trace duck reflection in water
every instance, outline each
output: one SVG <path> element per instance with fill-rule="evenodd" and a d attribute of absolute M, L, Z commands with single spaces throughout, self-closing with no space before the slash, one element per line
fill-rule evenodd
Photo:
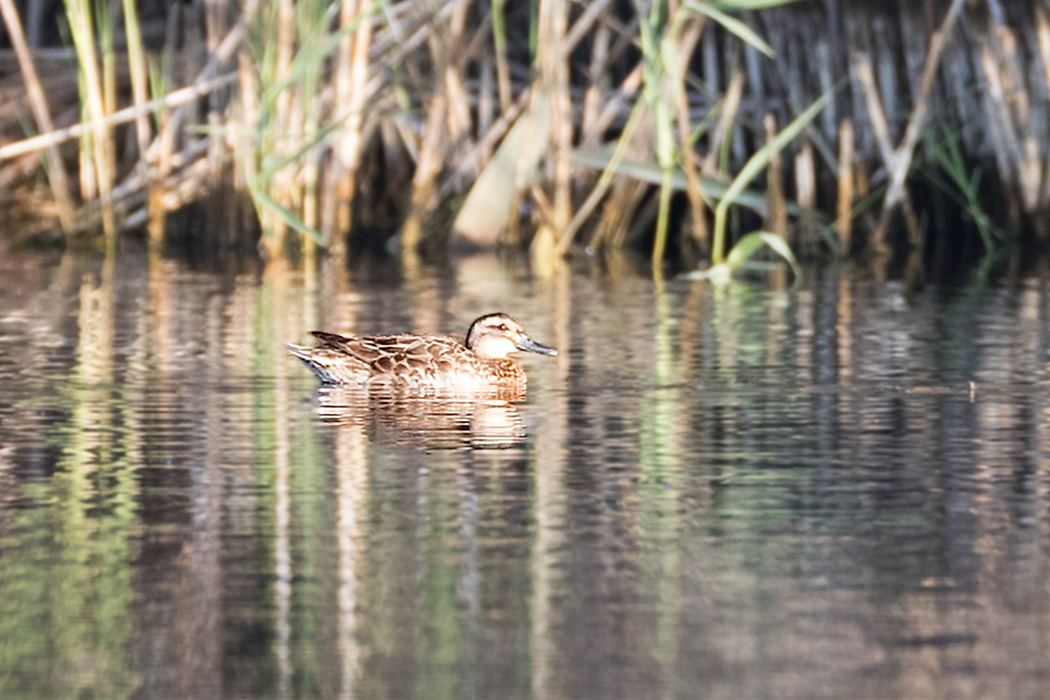
<path fill-rule="evenodd" d="M 500 398 L 500 394 L 484 392 L 472 395 L 442 393 L 415 395 L 390 390 L 386 387 L 370 388 L 339 385 L 327 385 L 320 388 L 318 395 L 318 411 L 322 421 L 342 428 L 361 429 L 370 441 L 380 444 L 414 445 L 431 449 L 482 448 L 504 448 L 516 446 L 525 440 L 525 427 L 518 409 L 511 401 Z"/>
<path fill-rule="evenodd" d="M 454 337 L 413 334 L 346 336 L 316 331 L 311 333 L 322 342 L 313 348 L 288 343 L 288 351 L 300 359 L 325 385 L 340 385 L 321 391 L 322 416 L 341 423 L 357 423 L 365 418 L 372 438 L 387 436 L 380 441 L 410 442 L 463 443 L 465 430 L 473 442 L 504 444 L 519 441 L 524 436 L 519 413 L 510 402 L 523 400 L 527 384 L 526 373 L 508 356 L 520 350 L 555 356 L 557 350 L 530 339 L 519 323 L 503 312 L 483 315 L 472 323 L 462 344 Z"/>

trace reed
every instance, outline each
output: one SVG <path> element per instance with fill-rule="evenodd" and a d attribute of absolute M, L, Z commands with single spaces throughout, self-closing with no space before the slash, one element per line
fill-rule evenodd
<path fill-rule="evenodd" d="M 127 54 L 130 71 L 132 95 L 132 105 L 136 108 L 135 131 L 139 157 L 144 159 L 148 150 L 151 131 L 147 112 L 143 107 L 147 103 L 149 90 L 147 57 L 143 41 L 137 6 L 135 0 L 122 0 L 122 7 L 124 15 L 124 26 L 127 45 Z"/>
<path fill-rule="evenodd" d="M 46 135 L 52 133 L 55 129 L 46 95 L 32 58 L 28 43 L 22 30 L 21 21 L 13 0 L 0 0 L 0 13 L 8 30 L 8 35 L 14 47 L 30 105 L 38 130 Z M 62 228 L 66 231 L 72 231 L 75 226 L 75 215 L 69 180 L 65 166 L 56 143 L 48 142 L 40 150 L 46 150 L 45 170 L 49 180 Z"/>
<path fill-rule="evenodd" d="M 312 0 L 294 4 L 287 0 L 274 0 L 260 9 L 258 31 L 251 33 L 251 51 L 256 58 L 259 107 L 256 123 L 238 125 L 250 129 L 256 154 L 251 163 L 259 162 L 258 170 L 248 173 L 247 184 L 259 211 L 263 229 L 262 245 L 270 258 L 281 256 L 285 245 L 286 229 L 294 229 L 312 243 L 324 243 L 318 230 L 317 181 L 318 158 L 315 151 L 324 140 L 327 131 L 320 129 L 319 77 L 329 56 L 337 47 L 328 30 L 332 19 L 322 3 Z"/>
<path fill-rule="evenodd" d="M 715 210 L 713 237 L 712 267 L 695 276 L 718 282 L 725 282 L 765 245 L 782 257 L 792 268 L 797 280 L 801 271 L 791 250 L 783 238 L 767 231 L 758 231 L 747 234 L 740 239 L 727 256 L 726 252 L 726 219 L 731 206 L 735 205 L 750 183 L 768 166 L 772 159 L 801 133 L 829 102 L 831 95 L 824 95 L 808 108 L 753 155 L 722 196 Z"/>
<path fill-rule="evenodd" d="M 662 0 L 574 5 L 566 0 L 424 2 L 420 0 L 250 0 L 237 7 L 221 2 L 204 5 L 202 21 L 178 3 L 168 18 L 168 40 L 160 55 L 147 53 L 136 4 L 67 0 L 66 9 L 81 88 L 80 124 L 57 126 L 18 20 L 12 0 L 0 1 L 39 136 L 0 145 L 0 161 L 45 150 L 53 198 L 65 229 L 100 222 L 112 242 L 120 228 L 161 219 L 166 211 L 228 180 L 251 195 L 264 233 L 259 247 L 270 259 L 297 250 L 341 252 L 348 233 L 360 222 L 381 237 L 396 229 L 407 262 L 421 250 L 461 237 L 484 246 L 533 244 L 533 255 L 555 260 L 581 249 L 606 250 L 645 244 L 656 271 L 672 250 L 709 252 L 715 266 L 741 259 L 730 246 L 734 205 L 751 207 L 786 241 L 786 215 L 800 217 L 803 230 L 817 219 L 805 204 L 836 201 L 839 239 L 824 238 L 832 249 L 850 248 L 856 232 L 854 198 L 871 207 L 870 193 L 882 193 L 882 213 L 866 240 L 876 250 L 898 243 L 888 236 L 889 214 L 903 207 L 907 221 L 919 221 L 907 187 L 914 154 L 932 114 L 944 108 L 936 84 L 971 112 L 955 144 L 970 163 L 975 109 L 952 91 L 973 77 L 988 87 L 982 108 L 995 115 L 995 183 L 1019 183 L 1010 211 L 1032 217 L 1050 205 L 1045 153 L 1036 128 L 1050 121 L 1023 67 L 1027 57 L 1050 55 L 1050 22 L 1044 7 L 1032 10 L 1032 35 L 1010 32 L 998 14 L 979 26 L 966 17 L 977 51 L 960 51 L 961 0 L 954 0 L 925 45 L 909 12 L 899 19 L 909 38 L 907 61 L 891 61 L 851 6 L 835 16 L 846 42 L 832 34 L 799 41 L 797 31 L 814 23 L 787 21 L 828 11 L 810 3 L 791 11 L 791 0 Z M 804 86 L 841 84 L 847 73 L 853 76 L 795 154 L 788 148 L 802 133 L 797 120 L 778 133 L 773 124 L 790 122 L 813 99 Z M 951 155 L 929 148 L 929 155 L 964 211 L 987 210 Z M 59 145 L 72 135 L 83 139 L 78 206 Z M 900 65 L 922 69 L 904 79 L 892 73 Z M 782 177 L 793 172 L 801 186 L 780 187 Z M 894 85 L 914 85 L 911 105 Z M 985 227 L 984 245 L 998 245 L 998 236 Z M 970 74 L 951 72 L 966 60 L 974 62 Z M 117 144 L 130 145 L 119 160 Z M 917 222 L 909 239 L 919 241 Z"/>
<path fill-rule="evenodd" d="M 1008 241 L 1007 235 L 983 206 L 980 195 L 982 172 L 980 167 L 971 168 L 966 165 L 957 134 L 945 127 L 939 140 L 928 132 L 922 144 L 926 162 L 919 166 L 924 176 L 942 192 L 954 200 L 963 208 L 978 230 L 987 256 L 999 252 Z"/>
<path fill-rule="evenodd" d="M 852 228 L 853 222 L 852 209 L 854 194 L 854 133 L 852 120 L 845 119 L 839 127 L 838 179 L 836 228 L 841 252 L 848 253 L 852 248 Z"/>
<path fill-rule="evenodd" d="M 112 83 L 113 47 L 108 20 L 108 3 L 93 4 L 87 0 L 67 0 L 65 4 L 71 38 L 76 52 L 84 122 L 92 126 L 84 135 L 81 150 L 81 195 L 90 201 L 97 197 L 102 210 L 102 222 L 107 238 L 111 243 L 115 240 L 116 224 L 111 197 L 115 176 L 115 155 L 111 134 L 104 126 L 107 110 L 107 83 Z M 101 35 L 102 56 L 100 60 L 96 43 L 96 34 Z M 94 17 L 93 8 L 98 8 L 98 16 Z"/>
<path fill-rule="evenodd" d="M 651 259 L 657 271 L 662 263 L 667 245 L 672 194 L 675 189 L 676 173 L 682 168 L 693 220 L 693 237 L 702 242 L 706 237 L 705 200 L 700 181 L 693 136 L 694 128 L 688 103 L 689 86 L 691 82 L 688 66 L 705 20 L 712 20 L 754 48 L 771 57 L 773 51 L 749 26 L 715 6 L 697 2 L 686 2 L 680 5 L 654 1 L 647 7 L 636 1 L 642 62 L 643 90 L 639 105 L 643 105 L 651 120 L 652 147 L 659 174 L 659 194 Z M 716 153 L 723 152 L 722 164 L 726 162 L 728 139 L 743 89 L 743 74 L 736 72 L 720 111 L 720 119 L 712 137 L 704 167 L 707 172 L 716 171 Z M 610 185 L 611 172 L 617 172 L 631 138 L 635 138 L 635 128 L 625 129 L 597 187 L 579 210 L 587 216 Z M 753 6 L 746 0 L 740 3 L 728 2 L 724 5 L 732 11 Z M 582 224 L 578 214 L 569 230 L 573 235 Z M 764 3 L 769 6 L 786 4 L 792 0 Z M 629 125 L 637 125 L 636 114 L 632 114 Z M 559 249 L 564 253 L 568 247 L 563 244 Z"/>

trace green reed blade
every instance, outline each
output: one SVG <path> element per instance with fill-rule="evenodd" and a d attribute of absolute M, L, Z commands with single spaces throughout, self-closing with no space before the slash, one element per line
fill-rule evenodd
<path fill-rule="evenodd" d="M 729 187 L 716 208 L 712 262 L 716 265 L 724 261 L 726 217 L 729 208 L 745 190 L 752 180 L 765 170 L 773 156 L 797 137 L 830 101 L 831 93 L 826 93 L 801 114 L 774 138 L 751 157 Z"/>
<path fill-rule="evenodd" d="M 691 12 L 706 16 L 723 26 L 728 31 L 771 58 L 775 56 L 773 49 L 744 22 L 720 10 L 716 6 L 694 1 L 689 1 L 684 6 Z"/>

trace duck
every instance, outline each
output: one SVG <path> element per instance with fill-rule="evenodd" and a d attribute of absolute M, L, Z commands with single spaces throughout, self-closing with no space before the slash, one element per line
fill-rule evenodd
<path fill-rule="evenodd" d="M 520 323 L 504 312 L 486 314 L 473 321 L 462 343 L 457 337 L 408 333 L 388 335 L 346 336 L 320 331 L 310 332 L 321 343 L 312 347 L 288 343 L 287 350 L 301 360 L 325 385 L 347 385 L 401 389 L 422 389 L 458 391 L 505 390 L 523 394 L 527 383 L 525 371 L 508 356 L 520 350 L 550 356 L 558 356 L 558 350 L 530 339 Z"/>

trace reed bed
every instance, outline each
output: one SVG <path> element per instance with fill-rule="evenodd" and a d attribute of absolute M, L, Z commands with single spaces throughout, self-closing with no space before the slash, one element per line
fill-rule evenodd
<path fill-rule="evenodd" d="M 686 265 L 701 259 L 734 266 L 763 245 L 793 261 L 792 252 L 921 250 L 932 238 L 969 235 L 930 220 L 929 200 L 965 215 L 987 254 L 1001 250 L 1031 228 L 1040 240 L 1050 200 L 1050 14 L 1042 2 L 932 1 L 890 10 L 868 4 L 777 0 L 652 0 L 645 2 L 350 0 L 265 0 L 180 4 L 144 19 L 141 3 L 66 0 L 62 25 L 68 27 L 67 48 L 43 49 L 38 0 L 0 0 L 4 26 L 0 38 L 0 120 L 0 201 L 27 200 L 45 176 L 50 208 L 36 208 L 36 228 L 58 225 L 69 237 L 98 234 L 112 246 L 126 229 L 147 229 L 151 243 L 164 246 L 166 214 L 221 188 L 250 201 L 260 225 L 259 250 L 268 258 L 346 253 L 348 240 L 368 247 L 396 246 L 406 262 L 460 240 L 475 246 L 530 246 L 534 262 L 545 264 L 580 250 L 643 249 L 659 269 L 670 249 Z"/>

